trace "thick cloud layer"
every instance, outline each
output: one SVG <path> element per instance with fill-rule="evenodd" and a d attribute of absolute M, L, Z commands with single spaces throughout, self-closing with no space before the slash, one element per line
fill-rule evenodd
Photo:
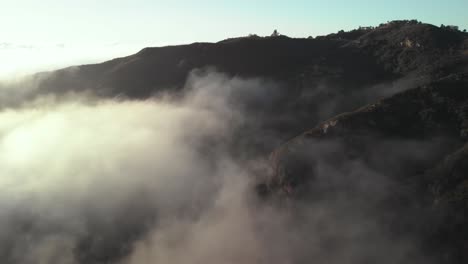
<path fill-rule="evenodd" d="M 2 263 L 58 263 L 62 264 L 99 263 L 137 264 L 154 263 L 337 263 L 360 263 L 377 260 L 381 263 L 404 263 L 408 261 L 422 261 L 412 237 L 395 237 L 374 219 L 382 212 L 367 208 L 369 197 L 380 198 L 388 195 L 392 180 L 380 174 L 359 160 L 330 164 L 326 157 L 342 152 L 342 146 L 337 142 L 309 146 L 320 168 L 315 190 L 320 199 L 302 203 L 284 199 L 268 201 L 259 198 L 254 187 L 259 176 L 269 175 L 270 169 L 263 151 L 255 151 L 257 146 L 272 146 L 281 141 L 269 127 L 257 125 L 257 121 L 272 117 L 265 111 L 273 109 L 283 95 L 277 84 L 267 80 L 231 78 L 217 73 L 196 72 L 189 79 L 182 97 L 162 96 L 143 101 L 100 99 L 86 95 L 62 97 L 40 97 L 19 107 L 6 108 L 0 112 L 0 249 Z M 256 106 L 264 111 L 252 111 Z M 286 117 L 277 114 L 278 121 Z M 319 189 L 324 186 L 336 189 Z"/>
<path fill-rule="evenodd" d="M 51 97 L 37 99 L 19 108 L 10 108 L 0 112 L 0 127 L 1 141 L 0 150 L 1 176 L 0 181 L 2 208 L 0 222 L 1 257 L 9 263 L 97 263 L 117 260 L 133 252 L 133 244 L 149 230 L 163 228 L 174 220 L 190 223 L 211 214 L 223 214 L 209 209 L 231 211 L 231 205 L 245 211 L 245 201 L 239 201 L 250 182 L 246 167 L 260 167 L 254 162 L 240 164 L 230 156 L 228 149 L 233 132 L 244 122 L 238 110 L 231 108 L 228 94 L 232 88 L 228 83 L 217 92 L 214 86 L 227 80 L 223 77 L 213 85 L 204 85 L 202 80 L 193 82 L 182 99 L 159 98 L 144 101 L 90 100 L 86 97 L 59 99 Z M 250 86 L 258 86 L 254 80 Z M 214 240 L 208 243 L 219 243 Z"/>

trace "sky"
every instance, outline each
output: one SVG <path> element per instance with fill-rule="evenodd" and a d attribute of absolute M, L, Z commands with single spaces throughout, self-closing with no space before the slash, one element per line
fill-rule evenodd
<path fill-rule="evenodd" d="M 93 63 L 132 54 L 145 47 L 183 44 L 195 42 L 214 42 L 231 37 L 244 36 L 249 34 L 270 35 L 275 28 L 281 33 L 293 37 L 304 37 L 328 34 L 342 29 L 347 30 L 361 26 L 376 25 L 390 20 L 401 19 L 417 19 L 426 23 L 455 25 L 468 29 L 468 0 L 429 1 L 415 0 L 411 1 L 399 0 L 386 1 L 380 0 L 329 1 L 307 0 L 291 0 L 287 1 L 267 0 L 249 1 L 245 0 L 227 1 L 201 0 L 197 1 L 129 0 L 0 0 L 0 77 L 10 77 L 37 71 L 49 70 L 75 64 Z"/>

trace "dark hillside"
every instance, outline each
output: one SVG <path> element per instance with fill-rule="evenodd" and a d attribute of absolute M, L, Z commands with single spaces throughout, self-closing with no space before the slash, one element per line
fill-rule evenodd
<path fill-rule="evenodd" d="M 339 194 L 350 195 L 350 206 L 362 206 L 360 198 L 366 199 L 366 205 L 371 204 L 371 213 L 386 217 L 378 220 L 381 225 L 417 238 L 422 249 L 442 260 L 448 256 L 451 263 L 465 263 L 468 259 L 466 248 L 468 230 L 466 226 L 468 207 L 467 199 L 466 146 L 467 127 L 468 75 L 464 74 L 449 77 L 420 87 L 403 92 L 364 107 L 352 112 L 344 113 L 322 123 L 315 128 L 293 139 L 274 152 L 272 156 L 275 172 L 267 184 L 269 192 L 276 195 L 293 197 L 300 200 L 333 199 L 334 195 Z M 376 177 L 385 179 L 363 189 L 362 184 Z M 335 177 L 341 181 L 334 182 Z"/>

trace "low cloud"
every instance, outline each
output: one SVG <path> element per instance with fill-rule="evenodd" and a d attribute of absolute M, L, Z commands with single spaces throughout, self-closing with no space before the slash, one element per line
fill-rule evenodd
<path fill-rule="evenodd" d="M 260 179 L 271 174 L 270 165 L 264 160 L 268 151 L 257 151 L 258 145 L 268 149 L 282 141 L 269 125 L 258 122 L 272 117 L 266 111 L 276 108 L 284 95 L 278 84 L 265 79 L 243 79 L 209 71 L 195 71 L 189 78 L 182 96 L 167 94 L 146 100 L 104 99 L 88 94 L 73 94 L 58 97 L 37 93 L 30 101 L 19 95 L 18 103 L 0 111 L 0 258 L 6 263 L 22 264 L 45 263 L 57 264 L 104 263 L 134 264 L 157 263 L 344 263 L 362 263 L 366 261 L 378 261 L 382 263 L 414 263 L 423 260 L 412 237 L 396 237 L 376 220 L 376 216 L 385 211 L 374 210 L 368 199 L 387 197 L 392 180 L 366 164 L 364 160 L 347 160 L 342 154 L 345 148 L 340 142 L 318 143 L 307 146 L 306 156 L 316 161 L 314 169 L 315 181 L 311 188 L 314 199 L 293 201 L 289 198 L 266 200 L 259 197 L 254 188 Z M 278 113 L 277 119 L 286 118 Z"/>
<path fill-rule="evenodd" d="M 0 217 L 0 238 L 2 245 L 0 256 L 9 263 L 98 263 L 102 261 L 115 261 L 133 251 L 133 243 L 148 230 L 174 219 L 189 221 L 201 216 L 218 198 L 227 178 L 233 182 L 250 183 L 245 169 L 232 158 L 226 149 L 232 133 L 242 122 L 242 118 L 236 110 L 230 108 L 223 94 L 208 95 L 206 88 L 194 87 L 182 99 L 158 98 L 141 101 L 94 99 L 88 100 L 88 96 L 61 98 L 41 98 L 23 106 L 4 109 L 0 114 L 0 175 L 2 210 Z"/>

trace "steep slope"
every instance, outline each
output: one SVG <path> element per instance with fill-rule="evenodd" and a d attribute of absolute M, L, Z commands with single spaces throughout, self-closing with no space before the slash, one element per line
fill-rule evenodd
<path fill-rule="evenodd" d="M 417 88 L 406 91 L 351 112 L 344 113 L 322 123 L 315 128 L 293 139 L 274 152 L 271 157 L 274 168 L 274 174 L 263 188 L 264 194 L 272 194 L 306 201 L 333 200 L 338 196 L 347 197 L 349 204 L 371 215 L 383 228 L 392 230 L 392 233 L 408 235 L 420 243 L 421 249 L 426 254 L 453 263 L 465 263 L 468 259 L 466 248 L 468 244 L 466 237 L 468 230 L 465 226 L 467 221 L 466 148 L 465 144 L 466 136 L 468 93 L 468 74 L 461 74 L 448 77 Z"/>

